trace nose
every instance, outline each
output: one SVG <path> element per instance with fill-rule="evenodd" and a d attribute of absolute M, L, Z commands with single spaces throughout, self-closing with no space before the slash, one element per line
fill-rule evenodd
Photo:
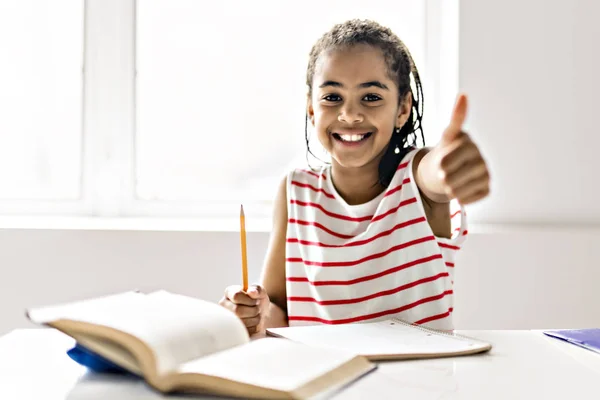
<path fill-rule="evenodd" d="M 364 122 L 364 117 L 357 106 L 354 105 L 348 102 L 342 106 L 338 115 L 338 121 L 350 124 L 359 123 Z"/>

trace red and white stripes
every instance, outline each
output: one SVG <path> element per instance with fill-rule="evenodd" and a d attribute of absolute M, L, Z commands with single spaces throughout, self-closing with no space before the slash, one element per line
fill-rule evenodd
<path fill-rule="evenodd" d="M 317 172 L 302 170 L 293 171 L 288 177 L 288 222 L 286 252 L 287 305 L 290 325 L 322 323 L 337 324 L 376 320 L 394 316 L 407 321 L 441 329 L 452 329 L 454 255 L 466 237 L 465 213 L 460 209 L 452 214 L 453 237 L 449 239 L 435 237 L 428 224 L 418 190 L 412 176 L 412 159 L 416 151 L 412 151 L 401 163 L 389 187 L 376 198 L 365 204 L 350 206 L 342 199 L 333 186 L 329 167 Z"/>

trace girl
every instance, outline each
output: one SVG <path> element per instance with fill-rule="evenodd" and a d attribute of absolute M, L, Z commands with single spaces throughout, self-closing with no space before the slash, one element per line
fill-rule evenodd
<path fill-rule="evenodd" d="M 219 304 L 237 313 L 251 334 L 264 332 L 267 327 L 320 323 L 335 324 L 371 321 L 393 317 L 439 329 L 452 330 L 454 257 L 467 233 L 464 209 L 452 212 L 450 202 L 465 205 L 479 200 L 489 193 L 489 172 L 478 148 L 462 129 L 467 107 L 466 96 L 459 96 L 449 124 L 435 148 L 415 149 L 416 134 L 421 128 L 423 98 L 419 74 L 408 50 L 400 39 L 388 29 L 368 20 L 351 20 L 335 26 L 316 42 L 310 54 L 306 82 L 308 86 L 307 116 L 320 142 L 331 157 L 331 164 L 317 171 L 295 169 L 281 182 L 275 202 L 273 228 L 260 284 L 243 293 L 239 286 L 229 286 Z M 411 90 L 411 73 L 415 91 Z"/>

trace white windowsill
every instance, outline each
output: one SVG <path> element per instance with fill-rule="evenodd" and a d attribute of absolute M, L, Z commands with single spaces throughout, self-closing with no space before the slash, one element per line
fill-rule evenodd
<path fill-rule="evenodd" d="M 52 230 L 105 230 L 134 231 L 170 231 L 225 232 L 240 232 L 240 221 L 236 218 L 173 218 L 151 217 L 122 217 L 118 218 L 73 216 L 0 216 L 0 229 L 29 229 Z M 251 218 L 247 217 L 245 225 L 248 232 L 271 232 L 271 218 Z"/>
<path fill-rule="evenodd" d="M 72 216 L 0 216 L 0 229 L 59 230 L 155 231 L 220 232 L 239 232 L 240 227 L 238 218 L 208 217 L 201 218 L 125 217 L 116 218 L 100 217 Z M 600 225 L 560 224 L 541 223 L 537 224 L 519 224 L 511 223 L 501 224 L 476 223 L 468 225 L 469 234 L 490 234 L 523 232 L 550 232 L 554 231 L 569 232 L 596 232 L 600 234 Z M 251 232 L 271 232 L 272 220 L 266 217 L 252 218 L 246 216 L 246 231 Z"/>

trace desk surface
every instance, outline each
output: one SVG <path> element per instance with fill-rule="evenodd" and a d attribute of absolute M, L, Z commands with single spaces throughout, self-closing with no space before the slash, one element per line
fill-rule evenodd
<path fill-rule="evenodd" d="M 461 333 L 491 342 L 494 347 L 488 354 L 451 358 L 380 363 L 376 371 L 355 382 L 340 393 L 334 395 L 333 399 L 446 399 L 555 399 L 600 398 L 600 355 L 548 337 L 536 331 L 462 331 Z M 86 373 L 85 369 L 69 359 L 65 353 L 74 343 L 71 338 L 49 329 L 26 329 L 14 331 L 0 338 L 0 399 L 41 399 L 98 400 L 102 399 L 125 400 L 154 400 L 162 398 L 188 400 L 193 397 L 163 396 L 150 390 L 141 380 L 121 377 L 109 377 Z"/>

